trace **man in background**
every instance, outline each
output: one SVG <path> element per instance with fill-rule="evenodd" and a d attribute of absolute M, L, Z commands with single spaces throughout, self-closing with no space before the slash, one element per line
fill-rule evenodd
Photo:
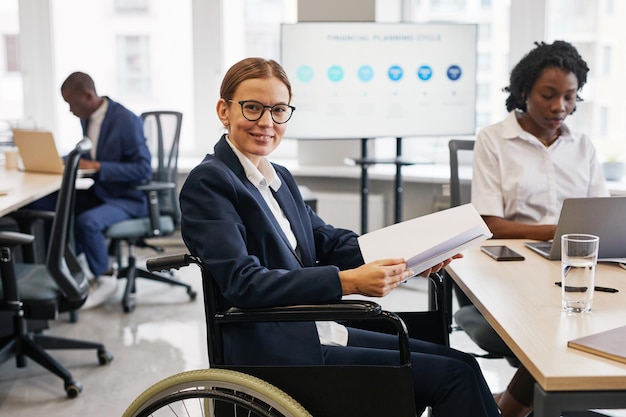
<path fill-rule="evenodd" d="M 93 275 L 91 291 L 82 309 L 95 307 L 105 302 L 117 289 L 116 271 L 109 265 L 108 244 L 104 233 L 110 225 L 126 219 L 148 216 L 147 200 L 143 192 L 135 189 L 136 185 L 149 181 L 152 175 L 150 154 L 143 131 L 143 123 L 140 117 L 107 96 L 98 96 L 92 77 L 82 72 L 74 72 L 68 76 L 61 86 L 61 93 L 71 112 L 80 119 L 84 136 L 88 137 L 93 143 L 92 151 L 80 160 L 79 169 L 86 169 L 93 172 L 94 185 L 86 190 L 78 190 L 76 196 L 75 240 L 77 253 L 84 253 L 88 267 Z M 36 208 L 54 209 L 56 202 L 56 194 L 35 203 Z"/>

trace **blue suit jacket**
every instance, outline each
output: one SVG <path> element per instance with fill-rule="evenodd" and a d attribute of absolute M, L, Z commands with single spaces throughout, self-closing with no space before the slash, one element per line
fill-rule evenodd
<path fill-rule="evenodd" d="M 355 232 L 329 226 L 304 203 L 294 179 L 285 167 L 274 165 L 283 185 L 274 194 L 289 222 L 298 242 L 297 251 L 293 250 L 258 189 L 247 179 L 243 168 L 223 136 L 215 147 L 215 153 L 207 155 L 203 162 L 192 170 L 181 190 L 180 199 L 182 214 L 181 232 L 186 244 L 192 254 L 199 257 L 220 288 L 222 309 L 232 306 L 247 308 L 313 303 L 322 304 L 341 300 L 342 292 L 338 273 L 340 269 L 353 268 L 363 263 Z M 225 361 L 231 364 L 322 364 L 323 360 L 315 323 L 255 323 L 234 325 L 225 330 Z"/>
<path fill-rule="evenodd" d="M 149 181 L 152 175 L 151 162 L 151 156 L 144 136 L 142 119 L 120 104 L 107 97 L 109 103 L 101 127 L 96 149 L 96 158 L 101 164 L 99 172 L 95 176 L 94 193 L 105 203 L 120 207 L 132 217 L 142 217 L 148 214 L 146 198 L 144 192 L 136 190 L 134 186 Z M 83 134 L 87 135 L 87 120 L 81 119 Z M 91 159 L 88 154 L 86 158 Z"/>

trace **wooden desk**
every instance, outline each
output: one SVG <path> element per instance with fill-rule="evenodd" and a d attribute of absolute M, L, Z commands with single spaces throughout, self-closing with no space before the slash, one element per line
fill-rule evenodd
<path fill-rule="evenodd" d="M 526 261 L 510 262 L 496 262 L 481 252 L 478 246 L 464 252 L 465 258 L 453 261 L 446 269 L 535 378 L 537 382 L 535 389 L 535 417 L 558 417 L 561 410 L 585 410 L 591 408 L 626 408 L 626 364 L 579 351 L 567 347 L 568 340 L 621 326 L 626 324 L 626 271 L 615 264 L 599 264 L 597 270 L 596 285 L 617 288 L 618 294 L 595 292 L 592 313 L 567 315 L 561 308 L 561 289 L 553 283 L 560 281 L 560 261 L 548 261 L 523 246 L 523 240 L 490 240 L 483 244 L 506 244 L 526 257 Z"/>
<path fill-rule="evenodd" d="M 6 195 L 0 195 L 0 216 L 3 216 L 24 206 L 36 200 L 60 189 L 62 179 L 62 175 L 50 174 L 27 173 L 15 170 L 6 170 L 4 165 L 0 165 L 0 190 L 7 193 Z"/>

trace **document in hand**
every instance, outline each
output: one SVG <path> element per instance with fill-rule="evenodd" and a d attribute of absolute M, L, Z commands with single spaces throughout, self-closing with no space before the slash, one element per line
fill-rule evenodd
<path fill-rule="evenodd" d="M 412 269 L 416 274 L 426 270 L 431 267 L 471 246 L 490 238 L 492 234 L 472 204 L 464 205 L 429 214 L 373 231 L 358 238 L 361 251 L 365 262 L 388 258 L 404 258 L 407 262 L 408 268 Z"/>

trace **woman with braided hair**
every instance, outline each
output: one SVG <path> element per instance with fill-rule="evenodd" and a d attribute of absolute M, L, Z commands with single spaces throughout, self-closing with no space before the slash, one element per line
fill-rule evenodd
<path fill-rule="evenodd" d="M 586 82 L 589 68 L 574 46 L 567 42 L 558 40 L 550 44 L 541 41 L 517 63 L 511 72 L 509 86 L 503 90 L 509 94 L 505 104 L 509 114 L 504 120 L 481 130 L 477 136 L 474 151 L 471 201 L 497 239 L 520 239 L 549 240 L 553 239 L 564 198 L 609 196 L 595 149 L 587 135 L 570 130 L 564 123 L 565 119 L 575 111 L 577 102 L 582 101 L 579 93 Z M 455 315 L 458 323 L 483 350 L 510 358 L 516 357 L 474 306 L 460 294 L 458 303 L 463 307 Z M 524 417 L 532 411 L 534 379 L 521 364 L 505 392 L 496 396 L 503 417 Z"/>

